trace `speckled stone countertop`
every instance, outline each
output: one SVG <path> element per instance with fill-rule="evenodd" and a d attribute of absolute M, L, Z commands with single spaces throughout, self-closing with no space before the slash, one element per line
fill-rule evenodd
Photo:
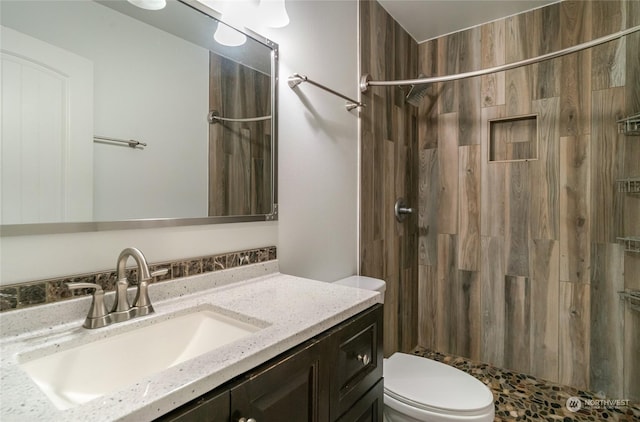
<path fill-rule="evenodd" d="M 137 421 L 151 420 L 195 398 L 368 308 L 378 302 L 378 293 L 280 274 L 274 261 L 179 280 L 150 287 L 150 294 L 156 313 L 96 330 L 88 330 L 81 327 L 90 302 L 87 298 L 9 312 L 0 315 L 0 349 L 2 376 L 0 384 L 1 402 L 0 418 L 3 422 L 18 421 Z M 132 330 L 203 306 L 264 328 L 244 338 L 140 380 L 136 384 L 66 410 L 58 410 L 19 366 L 19 362 L 37 358 L 54 350 L 62 350 Z M 122 356 L 114 356 L 112 361 L 96 363 L 117 367 L 119 359 L 146 359 L 134 350 L 123 350 Z M 107 304 L 113 299 L 107 295 Z"/>

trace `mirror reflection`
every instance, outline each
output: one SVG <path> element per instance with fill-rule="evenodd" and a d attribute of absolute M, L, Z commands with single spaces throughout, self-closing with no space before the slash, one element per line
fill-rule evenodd
<path fill-rule="evenodd" d="M 2 62 L 2 225 L 67 222 L 94 222 L 151 219 L 183 219 L 222 216 L 268 215 L 274 212 L 274 130 L 275 45 L 267 40 L 248 38 L 242 46 L 221 46 L 213 37 L 218 25 L 225 25 L 183 2 L 169 0 L 163 10 L 145 10 L 124 0 L 94 1 L 4 1 L 0 2 Z"/>

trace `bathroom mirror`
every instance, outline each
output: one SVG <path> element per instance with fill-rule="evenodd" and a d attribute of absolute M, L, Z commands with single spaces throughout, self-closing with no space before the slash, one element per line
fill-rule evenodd
<path fill-rule="evenodd" d="M 169 0 L 162 10 L 145 10 L 125 0 L 36 1 L 2 0 L 0 4 L 2 63 L 2 117 L 1 234 L 5 236 L 272 220 L 277 218 L 276 176 L 277 44 L 250 31 L 240 32 L 220 22 L 218 13 L 194 0 Z M 219 27 L 246 41 L 240 46 L 223 46 L 213 37 Z"/>

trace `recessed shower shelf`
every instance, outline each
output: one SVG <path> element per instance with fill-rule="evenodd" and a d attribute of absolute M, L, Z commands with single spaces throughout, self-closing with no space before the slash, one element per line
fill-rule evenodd
<path fill-rule="evenodd" d="M 619 237 L 618 240 L 622 242 L 623 242 L 625 249 L 626 252 L 631 252 L 640 253 L 640 237 L 636 237 L 634 236 L 632 237 Z"/>
<path fill-rule="evenodd" d="M 616 181 L 617 187 L 617 191 L 623 193 L 629 193 L 636 194 L 640 193 L 640 177 L 633 177 L 635 178 L 620 179 Z"/>
<path fill-rule="evenodd" d="M 617 121 L 618 125 L 618 132 L 623 134 L 632 136 L 635 135 L 640 135 L 640 112 L 639 114 L 633 115 Z"/>

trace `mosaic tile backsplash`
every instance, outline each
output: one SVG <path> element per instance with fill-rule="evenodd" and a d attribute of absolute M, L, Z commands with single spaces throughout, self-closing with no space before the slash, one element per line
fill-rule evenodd
<path fill-rule="evenodd" d="M 98 283 L 106 292 L 114 290 L 116 279 L 115 264 L 113 270 L 75 275 L 4 286 L 0 287 L 0 312 L 51 303 L 91 294 L 91 290 L 83 289 L 71 291 L 66 287 L 66 283 L 78 282 Z M 154 283 L 168 281 L 179 278 L 189 276 L 273 260 L 277 258 L 276 246 L 261 248 L 193 258 L 153 263 L 149 263 L 150 272 L 168 268 L 168 273 L 155 278 Z M 132 286 L 137 284 L 137 270 L 133 268 L 127 268 L 127 278 Z"/>

